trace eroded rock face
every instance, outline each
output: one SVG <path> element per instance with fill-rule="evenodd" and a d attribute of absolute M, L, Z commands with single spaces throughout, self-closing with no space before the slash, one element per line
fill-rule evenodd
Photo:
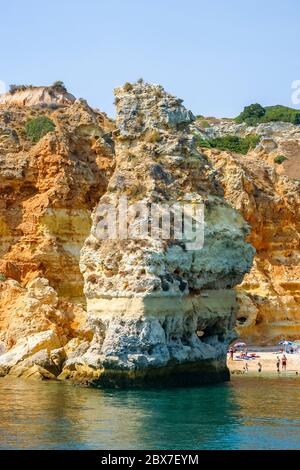
<path fill-rule="evenodd" d="M 217 176 L 224 189 L 226 199 L 240 212 L 251 227 L 251 232 L 247 240 L 257 249 L 252 269 L 237 289 L 239 307 L 237 328 L 242 338 L 249 342 L 273 344 L 281 338 L 299 339 L 300 329 L 300 224 L 299 220 L 300 206 L 300 183 L 285 176 L 278 175 L 274 168 L 265 161 L 254 151 L 245 156 L 241 156 L 214 150 L 207 150 L 206 153 L 217 172 Z"/>
<path fill-rule="evenodd" d="M 299 216 L 300 172 L 300 126 L 282 122 L 264 123 L 254 127 L 236 123 L 231 120 L 220 120 L 208 117 L 209 125 L 204 129 L 199 120 L 194 127 L 195 132 L 205 138 L 212 138 L 232 135 L 243 137 L 253 133 L 261 137 L 259 144 L 246 155 L 241 155 L 215 150 L 202 149 L 210 160 L 216 171 L 216 176 L 224 188 L 226 198 L 243 216 L 251 226 L 250 241 L 256 249 L 256 256 L 251 270 L 237 290 L 239 307 L 237 329 L 244 340 L 250 342 L 273 344 L 280 339 L 285 338 L 292 340 L 299 339 L 300 329 L 300 264 L 299 247 L 300 235 Z M 284 157 L 281 164 L 276 163 L 277 156 Z"/>
<path fill-rule="evenodd" d="M 233 336 L 232 330 L 235 322 L 236 302 L 233 287 L 242 280 L 245 273 L 250 270 L 254 249 L 244 241 L 248 228 L 241 216 L 223 199 L 223 192 L 206 157 L 197 151 L 189 126 L 193 119 L 193 115 L 182 106 L 182 101 L 166 93 L 160 86 L 138 83 L 116 89 L 117 129 L 115 136 L 116 167 L 105 194 L 100 200 L 100 205 L 105 203 L 117 207 L 121 196 L 127 195 L 129 204 L 140 201 L 149 205 L 186 201 L 205 205 L 204 247 L 191 249 L 183 241 L 157 239 L 150 235 L 145 239 L 99 240 L 97 236 L 98 210 L 94 212 L 92 230 L 82 249 L 80 266 L 84 277 L 87 302 L 88 321 L 95 333 L 91 346 L 77 361 L 76 374 L 81 366 L 83 374 L 92 368 L 96 384 L 138 385 L 165 381 L 178 384 L 178 380 L 194 383 L 212 382 L 227 378 L 226 349 Z M 129 225 L 134 228 L 136 223 L 133 217 Z M 66 367 L 65 374 L 72 374 L 72 369 Z"/>
<path fill-rule="evenodd" d="M 83 294 L 83 279 L 79 269 L 79 256 L 81 248 L 90 231 L 91 224 L 90 215 L 96 203 L 105 191 L 114 165 L 113 150 L 111 135 L 114 125 L 104 114 L 92 110 L 84 100 L 72 100 L 53 110 L 45 100 L 38 105 L 9 103 L 0 105 L 0 317 L 0 353 L 8 354 L 23 341 L 24 351 L 34 336 L 51 330 L 58 340 L 47 349 L 63 347 L 73 338 L 90 339 L 89 332 L 85 330 L 85 300 Z M 55 131 L 47 134 L 36 145 L 26 138 L 24 130 L 26 121 L 38 116 L 49 116 L 55 124 Z M 22 358 L 15 354 L 3 370 L 10 371 L 15 366 L 22 366 L 18 373 L 23 370 Z M 27 359 L 38 350 L 29 351 Z M 7 356 L 0 356 L 4 364 Z M 41 367 L 40 362 L 32 362 Z M 40 375 L 39 370 L 32 375 Z"/>
<path fill-rule="evenodd" d="M 79 334 L 80 326 L 85 324 L 85 312 L 80 304 L 76 305 L 69 301 L 64 300 L 58 296 L 54 288 L 49 285 L 48 279 L 38 277 L 29 282 L 26 287 L 22 287 L 18 282 L 11 279 L 4 282 L 0 282 L 0 292 L 1 296 L 0 311 L 0 339 L 5 351 L 11 349 L 21 339 L 25 339 L 33 335 L 50 329 L 54 331 L 60 341 L 61 345 L 67 344 L 68 338 Z"/>
<path fill-rule="evenodd" d="M 256 148 L 249 154 L 258 159 L 265 162 L 274 167 L 277 173 L 296 180 L 300 180 L 300 126 L 285 122 L 276 122 L 262 123 L 257 126 L 249 126 L 244 123 L 238 124 L 229 120 L 224 121 L 220 120 L 216 122 L 204 129 L 200 129 L 201 137 L 210 138 L 222 137 L 228 135 L 243 137 L 250 135 L 256 135 L 260 137 L 260 141 Z M 276 164 L 273 160 L 282 155 L 286 159 L 280 164 Z M 196 131 L 199 132 L 199 129 L 196 124 Z"/>
<path fill-rule="evenodd" d="M 113 165 L 113 152 L 109 134 L 113 127 L 112 123 L 104 116 L 91 110 L 85 102 L 79 100 L 70 106 L 54 111 L 29 107 L 17 108 L 9 108 L 11 135 L 17 134 L 18 142 L 14 140 L 15 148 L 0 147 L 0 271 L 8 278 L 12 278 L 24 284 L 36 276 L 46 277 L 59 294 L 67 298 L 82 297 L 82 278 L 78 268 L 79 252 L 90 229 L 90 213 L 99 198 L 105 191 Z M 24 138 L 24 126 L 27 119 L 44 114 L 49 115 L 56 125 L 56 131 L 48 134 L 34 145 Z"/>

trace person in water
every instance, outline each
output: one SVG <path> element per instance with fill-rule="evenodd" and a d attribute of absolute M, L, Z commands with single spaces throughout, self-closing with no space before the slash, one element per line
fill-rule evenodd
<path fill-rule="evenodd" d="M 280 371 L 280 360 L 279 356 L 277 356 L 277 360 L 276 365 L 278 374 Z"/>
<path fill-rule="evenodd" d="M 258 372 L 260 373 L 262 370 L 262 365 L 259 361 L 258 363 Z"/>
<path fill-rule="evenodd" d="M 287 357 L 286 359 L 285 353 L 282 358 L 282 370 L 286 371 L 287 361 Z"/>

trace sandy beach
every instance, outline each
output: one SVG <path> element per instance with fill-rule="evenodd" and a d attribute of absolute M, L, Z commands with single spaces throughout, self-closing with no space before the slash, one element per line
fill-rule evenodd
<path fill-rule="evenodd" d="M 286 354 L 287 362 L 286 371 L 282 370 L 281 360 L 284 353 L 272 352 L 256 352 L 258 358 L 247 360 L 238 360 L 239 353 L 235 353 L 233 361 L 230 357 L 230 354 L 227 355 L 227 364 L 230 370 L 231 374 L 239 374 L 260 376 L 271 377 L 277 376 L 300 377 L 300 353 L 290 354 Z M 280 371 L 278 374 L 276 364 L 278 355 L 280 359 Z M 258 363 L 262 364 L 262 370 L 258 373 Z M 244 369 L 246 364 L 248 365 L 248 371 Z"/>

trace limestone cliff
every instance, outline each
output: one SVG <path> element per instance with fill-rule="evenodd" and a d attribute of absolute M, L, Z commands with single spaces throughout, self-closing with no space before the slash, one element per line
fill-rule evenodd
<path fill-rule="evenodd" d="M 243 137 L 251 135 L 256 135 L 260 137 L 259 145 L 252 151 L 254 158 L 259 158 L 259 160 L 264 161 L 275 168 L 277 173 L 281 175 L 287 176 L 291 179 L 300 180 L 300 126 L 284 122 L 276 122 L 262 123 L 257 126 L 248 126 L 246 123 L 238 124 L 231 120 L 222 120 L 212 119 L 211 125 L 201 129 L 201 121 L 196 122 L 195 128 L 197 133 L 200 132 L 204 138 L 211 138 L 222 137 L 227 135 L 234 136 Z M 282 164 L 276 164 L 276 156 L 284 157 Z M 210 121 L 209 117 L 206 122 Z"/>
<path fill-rule="evenodd" d="M 92 110 L 83 100 L 64 101 L 57 107 L 50 106 L 48 100 L 32 105 L 32 101 L 19 105 L 24 92 L 13 94 L 11 102 L 6 95 L 0 103 L 0 284 L 0 340 L 4 351 L 33 334 L 50 330 L 56 333 L 60 347 L 79 333 L 80 326 L 85 321 L 82 277 L 79 270 L 79 252 L 90 230 L 90 212 L 105 190 L 113 165 L 113 147 L 111 139 L 112 122 L 103 114 Z M 26 122 L 39 116 L 47 116 L 55 123 L 55 129 L 35 144 L 28 139 L 24 131 Z M 40 87 L 27 91 L 33 96 L 42 96 Z"/>
<path fill-rule="evenodd" d="M 238 288 L 239 311 L 237 327 L 238 331 L 247 342 L 272 343 L 283 338 L 298 339 L 300 332 L 300 228 L 299 220 L 300 205 L 300 152 L 300 127 L 288 123 L 276 122 L 261 124 L 256 127 L 251 127 L 244 124 L 237 124 L 229 120 L 212 120 L 207 128 L 203 129 L 196 123 L 196 133 L 200 131 L 202 137 L 211 138 L 233 135 L 241 137 L 251 134 L 257 134 L 260 138 L 260 143 L 245 156 L 225 151 L 203 149 L 216 170 L 216 176 L 224 188 L 226 198 L 243 216 L 251 226 L 251 233 L 248 239 L 257 250 L 252 269 Z M 286 158 L 281 165 L 274 160 L 279 154 Z"/>
<path fill-rule="evenodd" d="M 299 184 L 297 180 L 298 156 L 298 126 L 279 123 L 261 125 L 254 129 L 227 121 L 215 122 L 201 133 L 213 136 L 231 134 L 243 136 L 256 131 L 261 137 L 259 145 L 245 156 L 216 150 L 196 149 L 194 135 L 199 130 L 192 114 L 184 108 L 181 101 L 168 94 L 159 86 L 139 82 L 116 89 L 117 123 L 62 90 L 49 91 L 47 86 L 32 88 L 0 97 L 0 373 L 26 377 L 70 379 L 88 383 L 111 385 L 137 385 L 159 383 L 202 383 L 226 379 L 225 350 L 234 336 L 233 328 L 237 314 L 239 332 L 247 341 L 270 342 L 283 336 L 294 338 L 300 335 L 299 282 Z M 125 212 L 118 213 L 120 199 L 125 196 L 129 205 L 141 202 L 148 207 L 154 204 L 165 207 L 188 204 L 204 207 L 204 246 L 187 249 L 186 239 L 162 238 L 162 228 L 144 238 L 137 238 L 139 227 L 132 213 L 128 226 L 129 238 L 99 239 L 100 208 L 107 203 L 117 211 L 119 224 L 124 224 Z M 50 118 L 56 127 L 35 143 L 28 139 L 24 129 L 28 121 L 41 116 Z M 274 164 L 274 157 L 281 153 L 288 159 L 281 165 Z M 251 243 L 257 252 L 251 269 L 253 250 Z M 146 219 L 148 226 L 152 223 L 151 214 Z"/>
<path fill-rule="evenodd" d="M 241 212 L 252 228 L 248 240 L 256 249 L 256 254 L 251 272 L 245 276 L 243 283 L 238 288 L 239 309 L 237 326 L 239 332 L 247 342 L 268 343 L 284 338 L 298 339 L 300 334 L 300 223 L 299 219 L 300 207 L 300 182 L 278 175 L 275 169 L 253 152 L 247 156 L 232 155 L 228 152 L 206 151 L 216 170 L 220 181 L 224 187 L 226 199 L 237 209 Z"/>
<path fill-rule="evenodd" d="M 144 239 L 135 238 L 98 240 L 97 231 L 99 221 L 98 210 L 94 211 L 92 231 L 81 252 L 81 268 L 84 275 L 88 320 L 95 334 L 89 350 L 75 361 L 76 375 L 81 365 L 86 374 L 89 367 L 99 371 L 96 384 L 138 385 L 160 383 L 207 383 L 227 378 L 226 355 L 228 344 L 233 338 L 232 330 L 235 322 L 236 300 L 233 288 L 252 266 L 253 248 L 244 241 L 248 228 L 241 216 L 224 199 L 222 190 L 206 157 L 197 151 L 189 126 L 193 119 L 192 114 L 183 107 L 181 101 L 166 93 L 160 86 L 138 83 L 115 89 L 117 113 L 115 140 L 116 166 L 105 195 L 100 199 L 100 203 L 117 207 L 121 196 L 126 194 L 129 204 L 140 200 L 147 205 L 187 201 L 205 205 L 204 247 L 188 249 L 184 240 L 155 238 L 151 233 Z M 136 224 L 134 216 L 130 226 Z M 66 361 L 65 374 L 69 371 Z M 154 222 L 151 215 L 148 223 Z"/>

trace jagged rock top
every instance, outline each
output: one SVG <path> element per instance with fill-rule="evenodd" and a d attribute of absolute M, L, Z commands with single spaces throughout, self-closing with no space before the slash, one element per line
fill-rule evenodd
<path fill-rule="evenodd" d="M 159 85 L 146 83 L 139 81 L 133 85 L 128 83 L 123 87 L 116 88 L 114 92 L 116 97 L 117 117 L 117 125 L 120 131 L 121 135 L 127 136 L 139 134 L 148 129 L 156 129 L 177 128 L 182 124 L 190 124 L 195 118 L 191 111 L 187 110 L 182 104 L 182 100 L 175 97 L 164 91 L 163 87 Z"/>
<path fill-rule="evenodd" d="M 113 193 L 125 194 L 130 198 L 132 194 L 131 188 L 136 185 L 137 180 L 143 181 L 144 190 L 138 193 L 140 198 L 144 196 L 156 201 L 169 200 L 176 200 L 182 198 L 188 198 L 188 192 L 196 193 L 192 198 L 201 195 L 213 194 L 222 196 L 223 192 L 214 179 L 211 168 L 206 158 L 196 148 L 194 135 L 190 131 L 190 125 L 194 118 L 193 114 L 182 105 L 183 101 L 167 93 L 162 86 L 139 81 L 133 84 L 128 83 L 121 87 L 115 89 L 117 114 L 116 123 L 115 141 L 117 168 L 108 188 L 108 192 Z"/>
<path fill-rule="evenodd" d="M 115 169 L 105 195 L 101 198 L 99 206 L 104 203 L 117 208 L 120 197 L 126 196 L 129 206 L 138 202 L 145 204 L 171 204 L 188 202 L 205 206 L 205 240 L 203 249 L 186 250 L 186 244 L 176 238 L 158 239 L 150 235 L 144 239 L 129 236 L 125 239 L 97 239 L 97 225 L 101 218 L 95 209 L 91 234 L 81 251 L 81 267 L 85 280 L 85 292 L 88 299 L 105 297 L 182 296 L 205 287 L 222 288 L 230 287 L 240 281 L 252 262 L 253 250 L 244 240 L 248 230 L 244 221 L 235 210 L 230 207 L 223 198 L 223 190 L 216 180 L 213 169 L 206 157 L 197 150 L 194 137 L 189 128 L 194 115 L 182 105 L 182 101 L 168 94 L 159 86 L 139 82 L 115 89 L 117 112 L 117 130 L 115 134 Z M 131 219 L 129 225 L 134 228 L 137 222 Z"/>

